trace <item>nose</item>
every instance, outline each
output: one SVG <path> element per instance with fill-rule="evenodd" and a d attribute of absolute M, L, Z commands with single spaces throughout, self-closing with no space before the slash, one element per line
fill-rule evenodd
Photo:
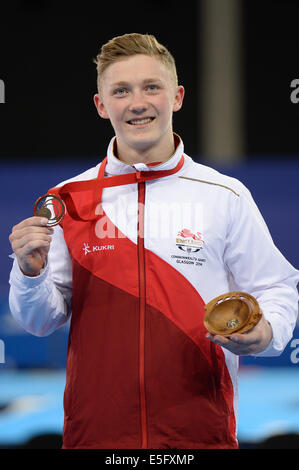
<path fill-rule="evenodd" d="M 133 92 L 131 96 L 131 100 L 130 104 L 129 111 L 137 115 L 143 114 L 143 113 L 147 110 L 148 106 L 142 93 L 140 92 Z"/>

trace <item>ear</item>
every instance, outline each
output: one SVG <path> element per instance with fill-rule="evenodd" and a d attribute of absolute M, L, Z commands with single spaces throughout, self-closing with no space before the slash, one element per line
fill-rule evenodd
<path fill-rule="evenodd" d="M 94 102 L 98 112 L 99 116 L 105 119 L 109 119 L 109 117 L 100 94 L 95 94 L 94 97 Z"/>
<path fill-rule="evenodd" d="M 175 112 L 180 110 L 182 106 L 185 92 L 185 90 L 183 86 L 178 86 L 176 92 L 174 101 L 173 110 Z"/>

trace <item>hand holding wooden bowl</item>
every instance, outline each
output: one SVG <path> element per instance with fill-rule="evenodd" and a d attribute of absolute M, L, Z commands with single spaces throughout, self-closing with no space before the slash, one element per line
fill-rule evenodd
<path fill-rule="evenodd" d="M 248 293 L 242 292 L 228 292 L 230 293 L 223 294 L 215 298 L 205 305 L 206 313 L 204 319 L 204 324 L 206 328 L 211 334 L 218 335 L 228 336 L 234 333 L 243 333 L 251 329 L 258 323 L 262 316 L 259 305 L 256 299 Z"/>

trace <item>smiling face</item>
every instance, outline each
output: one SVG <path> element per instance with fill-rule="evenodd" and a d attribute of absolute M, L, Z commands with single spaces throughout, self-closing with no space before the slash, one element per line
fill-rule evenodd
<path fill-rule="evenodd" d="M 99 93 L 95 95 L 94 99 L 99 115 L 103 118 L 110 120 L 115 132 L 117 141 L 118 157 L 124 161 L 131 163 L 155 161 L 159 155 L 159 161 L 163 161 L 170 157 L 174 149 L 174 145 L 172 125 L 172 114 L 181 108 L 184 94 L 183 86 L 176 86 L 170 71 L 161 61 L 153 56 L 139 54 L 124 58 L 110 65 L 104 72 Z"/>

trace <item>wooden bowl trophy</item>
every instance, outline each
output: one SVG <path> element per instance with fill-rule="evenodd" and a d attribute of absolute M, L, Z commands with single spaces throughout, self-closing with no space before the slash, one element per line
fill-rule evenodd
<path fill-rule="evenodd" d="M 217 335 L 228 336 L 234 333 L 243 333 L 251 329 L 258 323 L 262 316 L 257 300 L 254 297 L 247 293 L 241 292 L 229 292 L 215 298 L 205 305 L 206 313 L 204 319 L 204 324 L 207 330 L 212 334 Z"/>

